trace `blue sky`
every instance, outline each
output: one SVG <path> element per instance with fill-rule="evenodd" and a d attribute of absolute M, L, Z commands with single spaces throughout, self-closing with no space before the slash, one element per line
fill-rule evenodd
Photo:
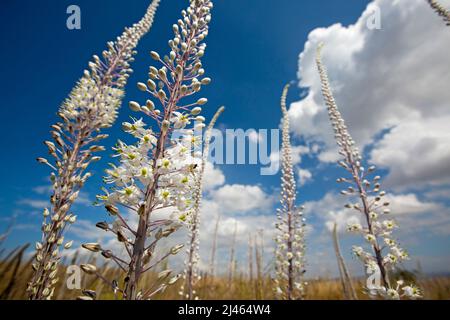
<path fill-rule="evenodd" d="M 32 242 L 39 238 L 40 211 L 46 200 L 47 168 L 36 163 L 35 158 L 45 154 L 45 146 L 41 143 L 49 137 L 49 126 L 56 121 L 55 112 L 86 67 L 91 55 L 102 52 L 107 41 L 112 40 L 127 26 L 138 20 L 145 11 L 149 1 L 85 0 L 44 2 L 3 0 L 0 16 L 0 33 L 4 44 L 0 56 L 3 62 L 1 79 L 2 97 L 0 136 L 2 141 L 0 211 L 1 226 L 6 226 L 8 217 L 17 216 L 17 226 L 6 244 L 10 247 L 26 242 Z M 295 80 L 298 84 L 299 54 L 304 52 L 305 57 L 300 64 L 306 71 L 302 87 L 317 85 L 310 72 L 309 51 L 304 47 L 311 31 L 338 23 L 342 26 L 316 33 L 317 38 L 327 37 L 360 19 L 370 0 L 321 0 L 309 1 L 229 0 L 215 2 L 206 56 L 203 61 L 207 73 L 214 82 L 202 92 L 209 100 L 206 116 L 210 118 L 219 105 L 225 105 L 227 110 L 220 120 L 221 128 L 266 129 L 278 128 L 280 120 L 279 101 L 283 84 Z M 309 247 L 312 265 L 326 266 L 319 270 L 324 274 L 335 274 L 335 264 L 330 250 L 331 244 L 325 225 L 327 219 L 326 212 L 317 212 L 312 208 L 322 208 L 327 194 L 333 195 L 337 187 L 333 181 L 339 176 L 339 168 L 314 153 L 302 155 L 300 167 L 313 174 L 313 179 L 299 189 L 299 202 L 309 203 L 308 220 L 312 228 Z M 245 190 L 251 190 L 269 200 L 264 207 L 258 206 L 224 214 L 230 219 L 243 219 L 242 237 L 258 229 L 248 230 L 247 216 L 273 217 L 275 202 L 279 188 L 279 176 L 261 177 L 258 166 L 237 166 L 225 165 L 217 169 L 225 179 L 224 183 L 208 191 L 207 204 L 218 203 L 222 210 L 227 186 L 245 186 Z M 167 42 L 171 36 L 171 27 L 188 1 L 163 0 L 150 33 L 140 42 L 133 74 L 129 81 L 124 106 L 130 100 L 142 100 L 143 96 L 135 87 L 136 82 L 145 80 L 150 62 L 149 51 L 167 52 Z M 416 253 L 427 272 L 448 272 L 450 238 L 448 230 L 435 234 L 427 226 L 417 232 L 423 237 L 420 243 L 405 229 L 401 233 L 412 256 Z M 416 204 L 413 211 L 419 206 L 438 211 L 436 205 L 448 214 L 448 180 L 436 182 L 417 188 L 407 179 L 398 185 L 392 177 L 391 188 L 396 195 L 407 196 L 406 202 Z M 109 160 L 109 149 L 103 153 L 104 159 L 95 166 L 93 177 L 86 186 L 81 203 L 74 208 L 81 220 L 94 222 L 105 218 L 104 210 L 90 206 L 101 186 L 102 169 Z M 390 174 L 391 164 L 370 151 L 385 146 L 392 140 L 382 140 L 399 122 L 389 120 L 384 127 L 378 126 L 368 133 L 358 129 L 357 133 L 366 149 L 366 154 L 384 165 L 383 173 Z M 320 146 L 325 153 L 329 144 L 326 138 L 318 138 L 317 131 L 323 130 L 325 137 L 329 128 L 321 122 L 319 114 L 312 122 L 315 128 L 299 120 L 293 129 L 295 145 Z M 293 121 L 300 119 L 298 108 L 309 108 L 311 104 L 299 101 L 301 97 L 310 97 L 311 91 L 294 87 L 289 94 Z M 70 31 L 66 27 L 66 8 L 71 4 L 79 4 L 82 14 L 82 29 Z M 341 70 L 339 66 L 346 66 L 346 50 L 335 43 L 331 43 L 329 52 L 325 54 L 325 60 L 334 53 L 330 50 L 336 47 L 335 66 L 330 66 L 330 77 Z M 110 138 L 105 144 L 109 147 L 124 135 L 120 129 L 120 122 L 127 120 L 130 115 L 128 108 L 123 107 L 115 127 L 109 130 Z M 343 245 L 346 251 L 360 239 L 343 236 Z M 389 47 L 390 34 L 384 31 L 383 36 L 374 36 L 374 41 L 381 37 Z M 441 196 L 424 199 L 427 192 L 441 192 Z M 223 255 L 227 251 L 226 227 L 223 236 Z M 345 87 L 337 95 L 346 101 Z M 440 116 L 441 108 L 435 108 L 435 116 Z M 358 265 L 352 265 L 355 273 L 359 273 Z M 365 89 L 356 93 L 364 97 Z M 385 6 L 385 1 L 379 0 L 379 6 Z M 84 238 L 79 233 L 72 237 Z M 430 11 L 428 18 L 434 19 Z"/>

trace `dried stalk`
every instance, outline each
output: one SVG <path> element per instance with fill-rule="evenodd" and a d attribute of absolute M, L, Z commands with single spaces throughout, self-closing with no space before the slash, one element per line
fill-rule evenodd
<path fill-rule="evenodd" d="M 341 253 L 337 231 L 337 225 L 335 222 L 333 229 L 332 235 L 333 239 L 334 248 L 338 264 L 344 294 L 348 300 L 357 300 L 357 296 L 354 287 L 352 279 L 350 275 L 344 259 Z"/>
<path fill-rule="evenodd" d="M 220 219 L 220 215 L 218 215 L 216 221 L 215 227 L 214 230 L 213 241 L 211 250 L 210 265 L 210 274 L 211 278 L 214 278 L 215 274 L 215 262 L 217 246 L 217 240 L 219 227 Z"/>
<path fill-rule="evenodd" d="M 254 277 L 253 270 L 254 272 L 253 259 L 253 243 L 252 236 L 253 235 L 249 234 L 248 245 L 248 264 L 249 270 L 248 274 L 250 282 L 250 283 L 253 281 Z"/>
<path fill-rule="evenodd" d="M 254 236 L 255 253 L 256 267 L 256 278 L 255 285 L 256 299 L 261 301 L 262 297 L 262 280 L 263 276 L 262 267 L 262 259 L 261 250 L 258 244 L 258 238 L 256 233 Z"/>
<path fill-rule="evenodd" d="M 29 246 L 29 244 L 25 244 L 27 245 L 22 246 L 14 256 L 6 267 L 4 271 L 8 271 L 12 269 L 12 273 L 10 277 L 9 281 L 5 289 L 0 294 L 0 300 L 8 300 L 13 289 L 17 281 L 20 276 L 18 272 L 21 266 L 23 255 L 25 251 Z"/>
<path fill-rule="evenodd" d="M 235 252 L 237 233 L 237 222 L 236 220 L 232 240 L 232 242 L 230 252 L 230 257 L 228 275 L 228 285 L 231 289 L 232 284 L 235 274 L 236 263 L 235 258 Z"/>

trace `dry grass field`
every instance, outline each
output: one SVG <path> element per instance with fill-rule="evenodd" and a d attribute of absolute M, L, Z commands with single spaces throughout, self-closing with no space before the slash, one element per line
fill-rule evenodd
<path fill-rule="evenodd" d="M 227 277 L 210 277 L 206 274 L 196 285 L 198 296 L 204 300 L 275 300 L 272 281 L 269 277 L 250 279 L 246 276 L 237 274 L 230 283 Z M 24 261 L 24 246 L 2 257 L 0 265 L 0 299 L 19 300 L 27 300 L 26 287 L 27 283 L 31 277 L 31 260 Z M 308 281 L 307 300 L 345 300 L 340 280 L 322 278 Z M 423 291 L 424 299 L 439 300 L 446 300 L 450 298 L 450 277 L 416 277 L 416 281 Z M 115 299 L 113 292 L 101 281 L 92 276 L 82 274 L 82 288 L 96 291 L 99 300 L 110 300 Z M 67 279 L 66 268 L 60 268 L 57 285 L 54 298 L 60 300 L 72 300 L 83 294 L 81 290 L 69 290 L 66 285 Z M 178 300 L 183 298 L 179 295 L 181 280 L 168 288 L 163 292 L 155 296 L 155 300 Z M 105 265 L 99 271 L 106 279 L 116 279 L 120 282 L 120 270 Z M 156 273 L 147 273 L 142 283 L 144 290 L 150 288 L 158 282 Z M 368 299 L 363 290 L 363 284 L 361 280 L 354 279 L 358 299 Z M 75 257 L 70 261 L 65 264 L 76 265 L 81 262 Z M 88 262 L 95 263 L 95 258 L 91 257 Z"/>

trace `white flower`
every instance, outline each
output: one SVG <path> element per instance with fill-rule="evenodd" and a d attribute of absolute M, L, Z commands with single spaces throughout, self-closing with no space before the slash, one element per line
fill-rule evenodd
<path fill-rule="evenodd" d="M 362 257 L 364 254 L 365 253 L 362 247 L 358 246 L 353 246 L 352 249 L 353 254 L 358 257 Z"/>
<path fill-rule="evenodd" d="M 186 125 L 190 123 L 190 120 L 188 115 L 183 114 L 179 112 L 174 112 L 173 115 L 174 115 L 171 120 L 173 122 L 175 130 L 176 129 L 181 129 L 186 127 Z"/>
<path fill-rule="evenodd" d="M 389 299 L 392 300 L 399 300 L 400 298 L 400 296 L 397 290 L 393 289 L 388 289 L 386 292 L 385 296 Z"/>
<path fill-rule="evenodd" d="M 398 259 L 395 255 L 389 253 L 383 260 L 383 261 L 385 264 L 389 264 L 393 265 L 393 264 L 397 263 Z"/>
<path fill-rule="evenodd" d="M 376 262 L 372 260 L 369 260 L 366 265 L 367 271 L 368 274 L 372 274 L 379 271 L 379 268 Z"/>
<path fill-rule="evenodd" d="M 133 185 L 132 186 L 128 186 L 120 190 L 119 193 L 121 196 L 121 201 L 130 205 L 137 205 L 139 201 L 140 190 L 137 187 Z"/>
<path fill-rule="evenodd" d="M 367 234 L 365 237 L 366 241 L 367 241 L 371 244 L 375 244 L 376 242 L 376 238 L 375 236 L 371 234 Z"/>
<path fill-rule="evenodd" d="M 361 224 L 357 223 L 352 223 L 347 226 L 347 230 L 350 232 L 358 232 L 362 230 L 362 228 Z"/>
<path fill-rule="evenodd" d="M 395 222 L 392 220 L 387 220 L 383 222 L 383 225 L 387 230 L 391 230 L 395 228 L 396 226 Z"/>
<path fill-rule="evenodd" d="M 391 247 L 395 245 L 396 245 L 396 244 L 395 240 L 393 240 L 389 238 L 385 238 L 384 240 L 385 244 Z"/>
<path fill-rule="evenodd" d="M 418 287 L 414 286 L 410 285 L 412 286 L 406 286 L 402 288 L 404 295 L 411 299 L 415 300 L 416 299 L 422 298 L 422 295 L 420 290 Z"/>

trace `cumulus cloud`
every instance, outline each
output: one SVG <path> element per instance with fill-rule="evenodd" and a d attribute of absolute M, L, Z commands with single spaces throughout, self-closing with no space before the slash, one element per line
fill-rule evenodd
<path fill-rule="evenodd" d="M 423 213 L 431 213 L 442 208 L 439 204 L 432 202 L 428 202 L 422 201 L 418 199 L 417 195 L 410 193 L 411 194 L 397 195 L 390 195 L 386 198 L 390 203 L 390 207 L 393 213 L 397 215 L 411 215 Z"/>
<path fill-rule="evenodd" d="M 300 86 L 309 89 L 305 98 L 292 104 L 289 110 L 294 132 L 310 141 L 318 141 L 323 145 L 319 159 L 324 162 L 335 161 L 336 156 L 332 133 L 320 90 L 320 83 L 314 60 L 315 51 L 318 44 L 324 41 L 323 61 L 327 66 L 337 102 L 357 143 L 364 147 L 374 144 L 371 160 L 391 171 L 387 181 L 392 186 L 412 186 L 450 182 L 449 158 L 450 142 L 445 124 L 449 122 L 450 74 L 446 68 L 450 63 L 450 34 L 440 19 L 424 0 L 374 0 L 357 22 L 349 27 L 338 24 L 325 28 L 319 28 L 312 31 L 300 57 L 299 68 Z M 381 30 L 367 28 L 367 21 L 373 17 L 376 7 L 381 11 Z M 391 129 L 389 133 L 379 138 L 380 134 Z M 450 0 L 444 0 L 443 5 L 450 5 Z"/>
<path fill-rule="evenodd" d="M 298 170 L 299 182 L 301 186 L 302 186 L 306 184 L 307 182 L 311 181 L 313 177 L 311 171 L 304 169 L 300 169 Z"/>
<path fill-rule="evenodd" d="M 415 194 L 410 193 L 406 194 L 390 194 L 385 198 L 390 204 L 390 208 L 392 212 L 391 217 L 399 221 L 401 233 L 406 236 L 415 236 L 417 232 L 427 231 L 436 235 L 450 235 L 450 209 L 441 203 L 422 200 Z M 348 209 L 344 208 L 345 204 L 351 201 L 346 197 L 336 193 L 330 192 L 319 200 L 305 203 L 305 213 L 309 216 L 313 215 L 319 218 L 326 230 L 331 231 L 336 223 L 338 232 L 343 232 L 349 223 L 363 222 L 363 215 L 354 209 Z"/>
<path fill-rule="evenodd" d="M 246 185 L 235 184 L 231 185 L 226 185 L 213 192 L 212 193 L 212 200 L 220 205 L 223 210 L 232 213 L 247 213 L 251 211 L 256 211 L 272 207 L 273 202 L 273 197 L 265 193 L 259 186 L 253 185 Z"/>
<path fill-rule="evenodd" d="M 36 209 L 44 209 L 44 208 L 49 206 L 49 201 L 36 199 L 26 198 L 22 198 L 17 201 L 17 204 L 27 206 Z"/>
<path fill-rule="evenodd" d="M 206 162 L 205 167 L 205 172 L 203 178 L 203 187 L 204 191 L 208 191 L 224 184 L 225 182 L 225 176 L 222 171 L 218 168 L 214 167 L 214 165 L 210 162 Z"/>
<path fill-rule="evenodd" d="M 315 201 L 311 201 L 304 203 L 306 216 L 316 216 L 321 220 L 328 231 L 332 231 L 336 223 L 338 232 L 343 232 L 349 223 L 359 222 L 361 217 L 355 210 L 345 209 L 344 205 L 348 202 L 346 198 L 339 194 L 332 192 L 328 192 L 322 199 Z"/>
<path fill-rule="evenodd" d="M 449 128 L 450 120 L 450 115 L 446 116 L 433 118 L 424 121 L 421 119 L 411 120 L 394 128 L 388 133 L 382 139 L 371 152 L 371 158 L 372 162 L 380 166 L 389 168 L 391 171 L 385 182 L 387 186 L 405 187 L 406 186 L 413 187 L 419 185 L 424 181 L 431 185 L 445 184 L 450 182 L 450 132 Z"/>

